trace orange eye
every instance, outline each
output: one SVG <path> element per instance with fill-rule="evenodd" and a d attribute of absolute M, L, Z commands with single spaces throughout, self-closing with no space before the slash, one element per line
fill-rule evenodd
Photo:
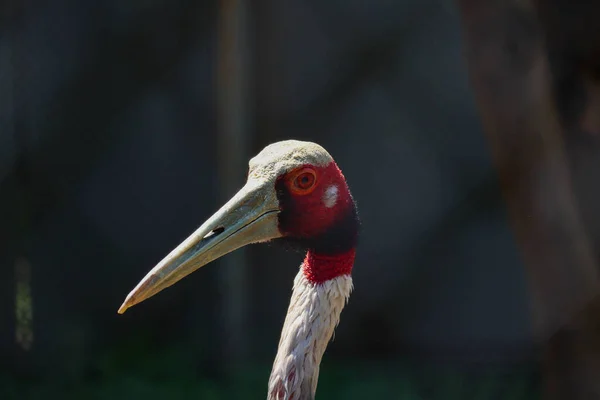
<path fill-rule="evenodd" d="M 301 170 L 293 177 L 292 186 L 293 191 L 299 194 L 307 194 L 311 192 L 314 187 L 316 180 L 316 175 L 315 171 L 309 168 L 306 168 Z"/>

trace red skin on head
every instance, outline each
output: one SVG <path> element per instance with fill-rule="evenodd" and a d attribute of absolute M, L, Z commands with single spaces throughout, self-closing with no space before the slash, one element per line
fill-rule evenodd
<path fill-rule="evenodd" d="M 287 194 L 285 199 L 280 205 L 285 217 L 279 228 L 283 235 L 298 238 L 314 238 L 325 232 L 348 215 L 348 211 L 354 206 L 345 178 L 334 161 L 324 167 L 309 165 L 304 165 L 289 172 L 281 177 L 285 186 Z M 320 254 L 310 247 L 302 267 L 307 279 L 314 284 L 318 284 L 342 275 L 350 275 L 356 254 L 354 249 L 338 254 Z M 327 207 L 324 200 L 327 190 L 334 185 L 337 189 L 337 199 L 331 207 Z"/>
<path fill-rule="evenodd" d="M 287 214 L 287 220 L 285 226 L 280 226 L 281 233 L 285 235 L 303 238 L 315 237 L 332 226 L 345 210 L 354 206 L 344 177 L 341 171 L 335 163 L 331 162 L 328 166 L 321 167 L 306 165 L 293 170 L 282 177 L 290 194 L 288 200 L 281 210 Z M 298 173 L 308 169 L 316 173 L 315 184 L 307 194 L 300 193 L 294 187 L 294 181 Z M 326 207 L 323 200 L 326 190 L 333 185 L 337 186 L 338 191 L 336 203 L 330 208 Z"/>

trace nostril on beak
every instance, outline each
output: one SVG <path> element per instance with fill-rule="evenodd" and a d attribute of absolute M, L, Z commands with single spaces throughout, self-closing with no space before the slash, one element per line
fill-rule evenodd
<path fill-rule="evenodd" d="M 219 227 L 215 229 L 214 229 L 202 238 L 205 240 L 211 239 L 217 236 L 223 232 L 225 228 L 223 227 Z"/>

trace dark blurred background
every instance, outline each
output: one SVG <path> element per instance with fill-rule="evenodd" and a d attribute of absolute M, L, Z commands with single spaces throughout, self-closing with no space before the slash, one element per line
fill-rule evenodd
<path fill-rule="evenodd" d="M 301 255 L 269 245 L 254 245 L 227 256 L 120 316 L 115 312 L 127 294 L 148 271 L 244 184 L 248 159 L 272 142 L 291 138 L 318 142 L 332 154 L 346 175 L 364 224 L 354 272 L 355 289 L 322 363 L 317 399 L 537 399 L 541 380 L 540 347 L 532 330 L 526 271 L 515 242 L 490 147 L 483 130 L 469 79 L 458 6 L 450 0 L 313 1 L 309 0 L 51 1 L 26 0 L 2 3 L 0 21 L 0 399 L 192 399 L 265 399 L 268 377 Z"/>

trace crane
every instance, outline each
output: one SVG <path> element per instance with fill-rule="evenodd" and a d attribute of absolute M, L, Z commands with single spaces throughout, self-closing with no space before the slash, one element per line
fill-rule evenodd
<path fill-rule="evenodd" d="M 267 400 L 311 400 L 315 397 L 321 360 L 353 288 L 351 274 L 354 262 L 360 224 L 356 206 L 343 174 L 329 153 L 317 143 L 287 140 L 268 145 L 250 161 L 247 182 L 228 202 L 153 268 L 128 295 L 118 311 L 121 315 L 130 307 L 143 301 L 175 283 L 199 268 L 224 255 L 248 244 L 276 240 L 306 251 L 306 255 L 294 280 L 292 294 L 268 384 Z"/>

